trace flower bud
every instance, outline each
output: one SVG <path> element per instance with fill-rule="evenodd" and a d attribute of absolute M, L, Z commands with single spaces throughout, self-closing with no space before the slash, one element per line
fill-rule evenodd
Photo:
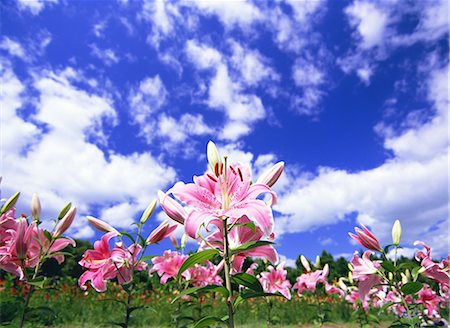
<path fill-rule="evenodd" d="M 389 280 L 393 280 L 394 276 L 392 272 L 389 272 L 388 274 L 388 278 Z"/>
<path fill-rule="evenodd" d="M 175 237 L 174 233 L 171 233 L 169 236 L 171 242 L 175 249 L 178 249 L 179 247 L 179 245 L 176 237 Z"/>
<path fill-rule="evenodd" d="M 408 277 L 402 272 L 403 273 L 399 273 L 401 274 L 402 282 L 404 284 L 408 283 Z"/>
<path fill-rule="evenodd" d="M 316 257 L 315 263 L 315 267 L 318 268 L 321 266 L 320 256 L 318 254 Z"/>
<path fill-rule="evenodd" d="M 17 192 L 7 200 L 3 205 L 0 211 L 0 214 L 3 214 L 10 210 L 12 208 L 13 208 L 17 201 L 20 195 L 20 192 Z"/>
<path fill-rule="evenodd" d="M 176 224 L 172 225 L 170 225 L 168 221 L 164 221 L 153 231 L 152 232 L 146 240 L 147 244 L 154 244 L 159 242 L 166 238 L 169 235 L 175 230 L 177 226 Z"/>
<path fill-rule="evenodd" d="M 17 233 L 17 239 L 15 245 L 17 257 L 20 260 L 25 260 L 27 256 L 28 244 L 29 241 L 25 234 L 27 230 L 28 226 L 27 220 L 24 218 L 20 218 L 18 222 Z"/>
<path fill-rule="evenodd" d="M 153 213 L 156 207 L 157 201 L 155 198 L 148 206 L 142 215 L 140 221 L 141 224 L 144 224 L 150 217 Z"/>
<path fill-rule="evenodd" d="M 160 204 L 160 205 L 166 214 L 171 218 L 177 222 L 183 225 L 187 216 L 187 212 L 186 211 L 179 203 L 169 196 L 161 191 L 158 191 L 158 196 Z"/>
<path fill-rule="evenodd" d="M 70 202 L 66 204 L 60 212 L 57 219 L 58 221 L 62 219 L 67 213 L 71 207 L 71 202 Z"/>
<path fill-rule="evenodd" d="M 269 187 L 271 187 L 277 182 L 281 175 L 284 169 L 284 162 L 279 162 L 273 166 L 269 169 L 264 172 L 257 180 L 256 183 L 259 183 L 267 185 Z"/>
<path fill-rule="evenodd" d="M 40 202 L 38 197 L 36 193 L 34 193 L 32 197 L 31 205 L 30 208 L 31 214 L 34 220 L 38 222 L 40 218 L 41 208 Z"/>
<path fill-rule="evenodd" d="M 396 220 L 393 226 L 392 231 L 392 240 L 394 245 L 398 246 L 400 243 L 402 235 L 402 229 L 401 224 L 399 220 Z"/>
<path fill-rule="evenodd" d="M 307 260 L 302 254 L 300 258 L 302 266 L 304 267 L 307 272 L 310 272 L 311 270 L 308 260 Z"/>
<path fill-rule="evenodd" d="M 187 234 L 183 234 L 181 240 L 180 248 L 183 249 L 186 247 L 187 240 L 188 238 Z"/>
<path fill-rule="evenodd" d="M 91 216 L 87 216 L 86 218 L 89 223 L 90 224 L 95 228 L 102 232 L 108 233 L 109 232 L 113 232 L 117 234 L 115 235 L 120 235 L 120 233 L 113 227 L 104 221 L 101 220 Z"/>
<path fill-rule="evenodd" d="M 382 252 L 383 250 L 377 238 L 363 225 L 360 226 L 362 226 L 362 230 L 357 227 L 355 229 L 356 235 L 349 232 L 349 236 L 359 244 L 364 247 L 370 250 L 379 251 L 377 252 Z"/>
<path fill-rule="evenodd" d="M 72 207 L 74 208 L 70 208 L 70 209 L 65 215 L 58 223 L 55 229 L 54 236 L 55 237 L 61 236 L 71 225 L 72 224 L 76 214 L 76 207 Z"/>
<path fill-rule="evenodd" d="M 221 158 L 217 148 L 213 141 L 209 141 L 207 145 L 207 157 L 210 168 L 213 173 L 217 176 L 221 175 L 220 174 Z"/>

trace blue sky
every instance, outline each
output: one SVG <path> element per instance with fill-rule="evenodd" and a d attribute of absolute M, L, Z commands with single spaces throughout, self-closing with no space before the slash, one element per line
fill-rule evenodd
<path fill-rule="evenodd" d="M 79 217 L 70 231 L 74 237 L 94 240 L 99 235 L 87 225 L 84 215 L 94 215 L 120 228 L 126 228 L 137 219 L 159 189 L 167 190 L 178 180 L 188 182 L 206 170 L 205 150 L 208 140 L 214 140 L 221 151 L 235 161 L 251 163 L 255 177 L 278 160 L 285 161 L 287 170 L 276 188 L 280 202 L 274 207 L 278 250 L 290 264 L 301 253 L 312 259 L 324 249 L 337 256 L 349 256 L 356 248 L 347 235 L 359 222 L 370 226 L 383 243 L 389 243 L 392 223 L 399 218 L 404 226 L 405 255 L 413 254 L 412 242 L 421 239 L 431 244 L 437 257 L 448 254 L 448 1 L 277 1 L 273 2 L 245 1 L 31 1 L 2 1 L 2 32 L 0 41 L 2 86 L 1 153 L 2 198 L 22 190 L 19 210 L 27 212 L 32 193 L 38 192 L 46 217 L 53 217 L 69 199 L 78 206 Z M 147 233 L 165 217 L 160 212 L 149 224 Z M 160 252 L 170 244 L 164 242 L 154 252 Z"/>

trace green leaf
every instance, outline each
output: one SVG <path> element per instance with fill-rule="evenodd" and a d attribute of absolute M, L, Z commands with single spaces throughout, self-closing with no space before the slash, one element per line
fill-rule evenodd
<path fill-rule="evenodd" d="M 148 256 L 144 256 L 139 260 L 142 262 L 148 262 L 146 261 L 150 260 L 156 256 L 154 255 L 150 255 Z"/>
<path fill-rule="evenodd" d="M 251 289 L 255 291 L 262 292 L 263 288 L 261 284 L 257 278 L 247 273 L 239 273 L 232 276 L 231 279 L 232 282 L 238 285 L 241 285 Z"/>
<path fill-rule="evenodd" d="M 414 294 L 421 290 L 423 288 L 423 284 L 419 282 L 415 281 L 417 282 L 409 282 L 404 285 L 401 287 L 401 291 L 406 295 Z"/>
<path fill-rule="evenodd" d="M 229 292 L 228 291 L 225 287 L 221 286 L 211 285 L 206 285 L 208 286 L 200 287 L 195 287 L 187 289 L 181 292 L 172 300 L 172 304 L 177 300 L 183 296 L 188 295 L 195 293 L 217 292 L 221 293 L 224 297 L 228 297 L 229 296 Z"/>
<path fill-rule="evenodd" d="M 381 265 L 386 271 L 391 272 L 395 272 L 395 267 L 393 263 L 389 261 L 383 261 L 381 264 Z"/>
<path fill-rule="evenodd" d="M 248 250 L 262 246 L 267 245 L 273 244 L 273 242 L 267 241 L 253 241 L 244 244 L 236 248 L 231 250 L 231 254 L 237 254 Z"/>
<path fill-rule="evenodd" d="M 388 308 L 393 305 L 397 303 L 390 301 L 386 303 L 379 309 L 379 312 L 383 312 Z"/>
<path fill-rule="evenodd" d="M 27 284 L 32 285 L 39 288 L 43 288 L 44 285 L 46 280 L 44 277 L 39 277 L 41 278 L 38 278 L 34 280 L 27 281 Z"/>
<path fill-rule="evenodd" d="M 237 224 L 232 226 L 232 228 L 239 227 L 239 226 L 246 227 L 253 231 L 254 232 L 256 232 L 256 227 L 255 223 L 251 222 L 246 222 L 248 223 Z"/>
<path fill-rule="evenodd" d="M 208 249 L 203 251 L 195 253 L 189 256 L 184 262 L 180 268 L 177 275 L 177 279 L 180 279 L 182 273 L 191 267 L 192 267 L 196 264 L 197 264 L 210 260 L 216 256 L 219 255 L 219 251 L 216 249 Z"/>
<path fill-rule="evenodd" d="M 43 230 L 43 233 L 46 238 L 48 241 L 52 241 L 52 239 L 53 239 L 51 234 L 47 230 Z"/>
<path fill-rule="evenodd" d="M 283 295 L 279 294 L 270 293 L 262 292 L 248 291 L 247 292 L 243 292 L 240 296 L 244 299 L 254 298 L 258 297 L 275 296 L 279 296 L 284 297 Z"/>
<path fill-rule="evenodd" d="M 412 269 L 416 267 L 417 267 L 417 265 L 413 263 L 409 262 L 407 262 L 399 264 L 397 268 L 398 268 L 398 270 L 408 269 Z"/>
<path fill-rule="evenodd" d="M 201 328 L 210 326 L 215 323 L 222 323 L 224 322 L 221 318 L 212 316 L 206 316 L 199 320 L 194 326 L 194 328 Z"/>
<path fill-rule="evenodd" d="M 135 244 L 136 242 L 134 238 L 128 233 L 125 231 L 120 231 L 120 234 L 125 236 L 129 238 L 132 243 Z"/>
<path fill-rule="evenodd" d="M 396 245 L 392 244 L 388 244 L 390 245 L 385 246 L 383 250 L 384 254 L 388 254 L 390 249 L 391 248 Z"/>

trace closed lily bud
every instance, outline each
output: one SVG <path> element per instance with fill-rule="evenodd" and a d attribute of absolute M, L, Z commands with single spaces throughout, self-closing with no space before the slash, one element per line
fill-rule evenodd
<path fill-rule="evenodd" d="M 318 268 L 321 266 L 320 256 L 317 255 L 316 258 L 315 263 L 315 267 Z"/>
<path fill-rule="evenodd" d="M 72 207 L 58 223 L 55 229 L 54 235 L 52 236 L 56 237 L 61 236 L 71 225 L 72 224 L 76 214 L 76 207 Z"/>
<path fill-rule="evenodd" d="M 398 246 L 400 243 L 402 235 L 402 229 L 401 224 L 399 220 L 396 220 L 393 226 L 392 231 L 392 240 L 394 245 Z"/>
<path fill-rule="evenodd" d="M 343 280 L 343 278 L 340 278 L 338 281 L 338 285 L 343 291 L 347 291 L 347 287 Z"/>
<path fill-rule="evenodd" d="M 216 146 L 213 141 L 209 141 L 207 145 L 207 157 L 209 165 L 211 170 L 216 176 L 220 176 L 220 169 L 222 164 L 220 155 Z"/>
<path fill-rule="evenodd" d="M 257 180 L 256 183 L 259 183 L 267 185 L 269 187 L 271 187 L 277 182 L 281 175 L 284 169 L 284 162 L 279 162 L 273 166 L 262 174 Z"/>
<path fill-rule="evenodd" d="M 17 201 L 20 195 L 20 192 L 17 192 L 7 200 L 3 205 L 0 211 L 0 214 L 3 214 L 10 210 L 12 208 L 13 208 Z"/>
<path fill-rule="evenodd" d="M 393 280 L 394 277 L 392 272 L 389 272 L 388 275 L 389 280 Z"/>
<path fill-rule="evenodd" d="M 120 235 L 120 233 L 113 227 L 104 221 L 101 220 L 91 216 L 87 216 L 86 218 L 90 225 L 102 232 L 103 232 L 107 233 L 112 232 L 116 233 L 116 235 Z"/>
<path fill-rule="evenodd" d="M 70 202 L 66 204 L 60 212 L 57 219 L 58 219 L 58 221 L 62 219 L 67 213 L 71 207 L 71 202 Z"/>
<path fill-rule="evenodd" d="M 153 244 L 157 243 L 161 241 L 171 234 L 176 228 L 177 226 L 176 224 L 172 225 L 170 225 L 168 221 L 164 221 L 153 231 L 152 232 L 146 240 L 147 244 Z"/>
<path fill-rule="evenodd" d="M 31 214 L 33 218 L 35 221 L 39 221 L 40 218 L 41 208 L 40 202 L 38 197 L 36 193 L 34 193 L 32 197 L 31 205 L 30 208 Z"/>
<path fill-rule="evenodd" d="M 363 225 L 360 226 L 362 226 L 362 230 L 357 227 L 355 229 L 356 235 L 352 233 L 349 233 L 349 236 L 359 244 L 364 247 L 370 250 L 379 251 L 377 252 L 382 252 L 383 250 L 377 238 Z"/>
<path fill-rule="evenodd" d="M 29 238 L 26 237 L 25 234 L 28 229 L 28 224 L 26 219 L 24 218 L 20 218 L 18 222 L 16 242 L 15 245 L 17 257 L 20 261 L 26 259 L 27 255 Z"/>
<path fill-rule="evenodd" d="M 300 258 L 302 266 L 304 267 L 307 272 L 310 272 L 311 270 L 308 260 L 307 260 L 302 254 Z"/>
<path fill-rule="evenodd" d="M 153 213 L 155 209 L 157 204 L 157 200 L 155 198 L 148 206 L 142 215 L 140 221 L 141 224 L 144 224 L 150 217 Z"/>
<path fill-rule="evenodd" d="M 401 274 L 402 282 L 404 284 L 408 283 L 408 281 L 409 281 L 407 276 L 403 273 L 399 273 Z"/>
<path fill-rule="evenodd" d="M 409 281 L 411 280 L 411 271 L 408 269 L 406 269 L 405 272 L 405 274 Z"/>
<path fill-rule="evenodd" d="M 172 198 L 161 191 L 158 191 L 158 196 L 160 204 L 160 205 L 166 214 L 171 218 L 177 222 L 181 224 L 184 224 L 187 214 L 186 210 L 176 201 Z"/>
<path fill-rule="evenodd" d="M 171 233 L 169 236 L 171 242 L 175 249 L 178 249 L 179 247 L 179 245 L 177 239 L 174 234 L 175 233 Z"/>
<path fill-rule="evenodd" d="M 188 237 L 186 234 L 183 234 L 181 239 L 180 248 L 183 249 L 187 246 L 186 245 Z"/>

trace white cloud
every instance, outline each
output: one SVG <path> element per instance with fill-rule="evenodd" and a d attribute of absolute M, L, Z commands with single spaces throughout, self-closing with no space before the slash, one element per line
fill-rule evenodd
<path fill-rule="evenodd" d="M 362 41 L 360 46 L 364 49 L 368 49 L 379 45 L 384 41 L 385 33 L 388 23 L 388 14 L 371 2 L 365 1 L 355 1 L 354 3 L 345 9 L 345 13 L 349 16 L 350 24 L 356 28 Z"/>
<path fill-rule="evenodd" d="M 19 206 L 27 213 L 26 207 L 33 192 L 38 192 L 46 216 L 54 217 L 68 200 L 79 208 L 77 222 L 71 232 L 78 236 L 90 237 L 93 231 L 85 228 L 85 222 L 82 217 L 96 209 L 103 213 L 110 214 L 106 208 L 124 204 L 133 204 L 135 211 L 130 207 L 121 206 L 122 221 L 117 216 L 112 218 L 115 224 L 125 223 L 137 211 L 145 209 L 149 201 L 148 197 L 174 180 L 175 174 L 173 169 L 166 166 L 147 152 L 122 155 L 110 151 L 106 154 L 94 144 L 95 140 L 88 139 L 87 132 L 94 125 L 101 131 L 104 123 L 111 125 L 117 124 L 116 113 L 109 98 L 88 92 L 73 85 L 72 81 L 78 80 L 82 73 L 73 69 L 67 69 L 62 72 L 43 71 L 35 72 L 33 86 L 27 84 L 27 88 L 34 87 L 38 95 L 38 101 L 31 104 L 35 109 L 35 113 L 23 118 L 18 116 L 17 109 L 27 100 L 21 94 L 25 87 L 8 67 L 3 67 L 2 78 L 5 91 L 2 97 L 3 110 L 2 127 L 3 192 L 6 196 L 17 190 L 23 191 Z"/>
<path fill-rule="evenodd" d="M 279 263 L 283 262 L 285 263 L 285 267 L 294 268 L 296 268 L 296 260 L 294 259 L 289 258 L 284 255 L 280 254 L 279 255 Z"/>
<path fill-rule="evenodd" d="M 193 136 L 198 136 L 213 133 L 212 129 L 207 125 L 205 123 L 202 116 L 200 114 L 194 115 L 187 113 L 181 116 L 178 120 L 165 114 L 162 114 L 159 119 L 158 130 L 159 136 L 163 136 L 168 138 L 170 142 L 175 143 L 184 143 L 188 137 Z"/>
<path fill-rule="evenodd" d="M 244 47 L 236 41 L 232 40 L 230 42 L 232 50 L 232 55 L 230 61 L 233 66 L 239 71 L 243 81 L 250 86 L 255 86 L 265 80 L 278 80 L 281 78 L 270 65 L 267 58 L 263 57 L 257 50 L 252 50 Z"/>
<path fill-rule="evenodd" d="M 384 0 L 375 2 L 356 0 L 344 10 L 347 15 L 350 26 L 355 29 L 354 33 L 355 45 L 353 49 L 349 49 L 346 55 L 338 59 L 337 63 L 345 73 L 349 74 L 355 72 L 365 85 L 370 85 L 370 78 L 374 73 L 375 63 L 384 60 L 399 47 L 408 47 L 417 43 L 434 44 L 436 40 L 448 38 L 448 1 L 440 0 L 431 2 L 427 1 L 412 2 Z M 413 17 L 419 21 L 411 32 L 402 32 L 405 16 Z"/>
<path fill-rule="evenodd" d="M 17 42 L 5 36 L 0 44 L 0 49 L 6 50 L 11 56 L 14 56 L 20 58 L 24 61 L 26 59 L 26 55 L 24 50 L 20 43 Z"/>
<path fill-rule="evenodd" d="M 108 66 L 112 66 L 113 64 L 117 64 L 120 60 L 116 53 L 111 49 L 102 49 L 98 48 L 98 46 L 94 44 L 90 45 L 91 50 L 91 54 L 101 60 L 104 64 Z"/>
<path fill-rule="evenodd" d="M 251 1 L 194 1 L 189 4 L 194 5 L 200 10 L 209 15 L 216 15 L 226 28 L 232 28 L 238 26 L 245 29 L 249 27 L 263 18 L 263 16 L 259 9 L 250 2 Z"/>
<path fill-rule="evenodd" d="M 30 11 L 33 15 L 36 15 L 40 13 L 44 8 L 46 6 L 50 4 L 55 4 L 59 2 L 58 0 L 18 0 L 18 5 L 19 9 L 24 10 Z"/>
<path fill-rule="evenodd" d="M 199 70 L 207 70 L 215 72 L 209 83 L 207 104 L 211 108 L 223 111 L 226 116 L 226 120 L 224 126 L 218 134 L 220 139 L 234 141 L 251 132 L 253 124 L 265 118 L 266 112 L 261 100 L 258 96 L 243 91 L 243 85 L 239 80 L 240 74 L 234 79 L 231 75 L 227 64 L 223 56 L 219 51 L 204 44 L 200 44 L 193 40 L 189 40 L 186 45 L 185 50 L 188 58 Z M 252 84 L 257 81 L 249 77 Z M 236 44 L 236 47 L 242 47 Z"/>
<path fill-rule="evenodd" d="M 448 232 L 447 222 L 448 217 L 448 140 L 447 130 L 448 111 L 448 66 L 431 72 L 427 85 L 429 98 L 436 111 L 435 116 L 431 121 L 422 124 L 386 140 L 386 147 L 393 150 L 395 157 L 374 169 L 352 173 L 331 168 L 320 168 L 315 177 L 303 178 L 296 180 L 293 176 L 289 176 L 292 188 L 281 197 L 276 209 L 283 215 L 275 221 L 279 233 L 291 233 L 310 230 L 321 226 L 334 224 L 351 213 L 358 213 L 358 221 L 370 226 L 376 235 L 386 244 L 390 242 L 390 230 L 395 219 L 400 219 L 403 225 L 405 246 L 410 245 L 417 239 L 423 239 L 435 248 L 436 254 L 444 255 L 448 247 L 436 237 L 444 238 Z"/>

